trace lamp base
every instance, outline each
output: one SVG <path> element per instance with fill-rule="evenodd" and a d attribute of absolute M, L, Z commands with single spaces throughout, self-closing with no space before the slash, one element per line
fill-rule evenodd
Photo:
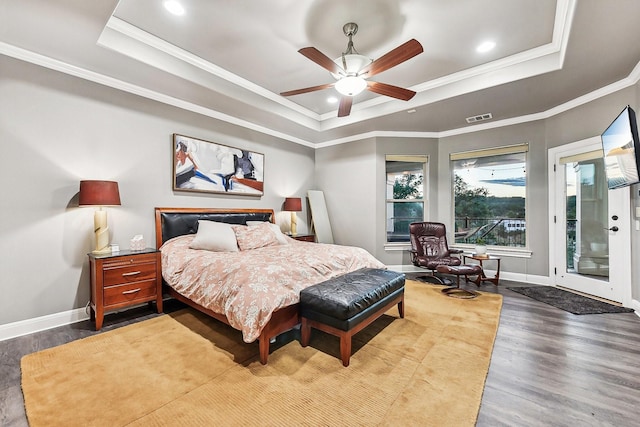
<path fill-rule="evenodd" d="M 110 246 L 102 249 L 96 249 L 91 252 L 92 254 L 101 255 L 108 254 L 112 253 L 112 250 Z"/>
<path fill-rule="evenodd" d="M 292 236 L 296 236 L 297 234 L 297 216 L 296 212 L 291 212 L 291 234 Z"/>
<path fill-rule="evenodd" d="M 111 248 L 109 244 L 109 229 L 107 223 L 107 212 L 104 210 L 96 210 L 94 214 L 94 221 L 95 243 L 95 250 L 91 252 L 94 254 L 106 254 L 111 253 Z"/>

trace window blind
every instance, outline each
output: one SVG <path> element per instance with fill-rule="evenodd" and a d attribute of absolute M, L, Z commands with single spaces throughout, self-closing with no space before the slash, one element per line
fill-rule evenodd
<path fill-rule="evenodd" d="M 519 153 L 528 152 L 528 143 L 499 147 L 487 149 L 477 150 L 455 153 L 450 153 L 450 160 L 454 161 L 457 160 L 463 160 L 475 158 L 495 156 L 498 155 Z"/>

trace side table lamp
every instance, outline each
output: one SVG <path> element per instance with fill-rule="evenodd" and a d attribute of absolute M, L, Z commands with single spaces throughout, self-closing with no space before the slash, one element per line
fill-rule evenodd
<path fill-rule="evenodd" d="M 121 204 L 118 186 L 118 182 L 110 181 L 85 180 L 80 181 L 79 206 L 97 206 L 98 208 L 94 214 L 95 250 L 91 253 L 98 254 L 103 254 L 111 252 L 109 245 L 109 232 L 107 220 L 107 212 L 102 208 L 106 206 L 120 206 Z"/>
<path fill-rule="evenodd" d="M 297 216 L 296 212 L 302 211 L 302 205 L 301 198 L 286 198 L 284 204 L 284 211 L 291 211 L 291 235 L 296 236 L 297 234 Z"/>

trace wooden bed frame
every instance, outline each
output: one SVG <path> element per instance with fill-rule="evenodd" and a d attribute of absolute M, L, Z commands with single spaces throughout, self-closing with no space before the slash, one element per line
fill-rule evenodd
<path fill-rule="evenodd" d="M 244 224 L 248 221 L 256 220 L 274 222 L 274 211 L 270 209 L 230 209 L 208 208 L 170 208 L 155 207 L 155 222 L 156 248 L 160 248 L 164 242 L 179 235 L 190 234 L 195 234 L 197 230 L 197 220 L 202 219 L 237 224 Z M 274 312 L 270 320 L 263 329 L 259 337 L 259 349 L 260 361 L 263 365 L 267 363 L 269 352 L 270 339 L 292 328 L 300 323 L 299 310 L 299 303 L 279 309 Z M 164 293 L 222 322 L 229 324 L 227 317 L 223 314 L 217 313 L 196 303 L 181 295 L 168 286 L 163 280 Z"/>

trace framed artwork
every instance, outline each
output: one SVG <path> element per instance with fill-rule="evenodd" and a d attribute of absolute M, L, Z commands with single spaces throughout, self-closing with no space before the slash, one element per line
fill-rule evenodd
<path fill-rule="evenodd" d="M 212 193 L 218 193 L 253 196 L 262 196 L 264 188 L 264 155 L 259 153 L 173 133 L 172 147 L 173 151 L 173 190 Z"/>

